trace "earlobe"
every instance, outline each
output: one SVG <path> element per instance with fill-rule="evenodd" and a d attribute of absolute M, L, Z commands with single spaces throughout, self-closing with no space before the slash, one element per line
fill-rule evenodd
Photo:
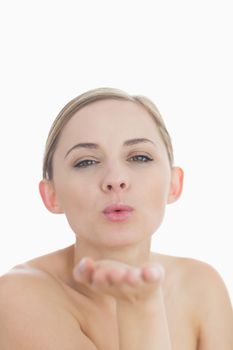
<path fill-rule="evenodd" d="M 63 213 L 65 213 L 64 212 L 57 198 L 56 192 L 53 185 L 50 181 L 45 180 L 41 180 L 39 184 L 39 191 L 44 204 L 47 209 L 51 212 L 56 214 Z"/>
<path fill-rule="evenodd" d="M 172 170 L 171 178 L 171 182 L 170 189 L 167 202 L 169 204 L 175 202 L 180 196 L 182 192 L 183 187 L 183 183 L 184 173 L 181 167 L 173 167 Z"/>

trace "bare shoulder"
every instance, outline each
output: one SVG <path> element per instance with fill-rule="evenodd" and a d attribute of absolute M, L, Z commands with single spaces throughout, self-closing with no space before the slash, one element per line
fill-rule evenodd
<path fill-rule="evenodd" d="M 94 345 L 83 333 L 77 320 L 70 311 L 63 296 L 63 292 L 54 278 L 42 271 L 24 266 L 17 266 L 4 275 L 0 279 L 0 348 L 3 350 L 9 350 L 15 348 L 20 350 L 55 349 L 67 349 L 74 350 L 79 345 L 83 348 L 93 350 L 97 348 Z"/>
<path fill-rule="evenodd" d="M 195 259 L 185 258 L 162 256 L 166 265 L 167 264 L 168 270 L 173 271 L 174 279 L 177 283 L 182 296 L 186 299 L 191 306 L 197 320 L 199 327 L 199 350 L 215 350 L 220 349 L 229 350 L 233 349 L 233 310 L 228 292 L 224 282 L 217 270 L 210 265 L 204 262 Z"/>
<path fill-rule="evenodd" d="M 4 275 L 0 277 L 0 294 L 5 300 L 18 300 L 23 301 L 24 297 L 35 299 L 36 297 L 38 301 L 42 300 L 44 301 L 49 300 L 52 294 L 54 303 L 60 301 L 61 291 L 59 292 L 58 284 L 54 278 L 49 274 L 37 268 L 34 268 L 26 263 L 21 265 L 16 266 Z"/>
<path fill-rule="evenodd" d="M 233 348 L 233 311 L 229 295 L 224 282 L 219 273 L 210 265 L 202 262 L 190 260 L 189 265 L 190 277 L 187 273 L 187 281 L 192 289 L 192 294 L 195 301 L 199 316 L 200 327 L 199 338 L 199 350 L 213 350 L 222 349 L 229 350 Z"/>
<path fill-rule="evenodd" d="M 190 289 L 190 293 L 198 295 L 200 292 L 203 296 L 203 293 L 210 297 L 211 292 L 211 288 L 215 287 L 220 292 L 228 295 L 226 287 L 222 278 L 218 272 L 214 267 L 207 263 L 196 259 L 158 254 L 159 257 L 157 261 L 164 265 L 165 269 L 172 278 L 177 280 L 183 288 L 187 291 Z M 156 255 L 153 256 L 156 257 Z"/>
<path fill-rule="evenodd" d="M 194 259 L 188 258 L 179 258 L 175 257 L 176 262 L 175 266 L 179 267 L 180 272 L 181 276 L 181 280 L 185 289 L 190 292 L 197 301 L 199 303 L 206 298 L 210 303 L 213 297 L 216 301 L 217 293 L 221 297 L 222 301 L 227 303 L 228 306 L 232 308 L 229 295 L 227 289 L 223 280 L 219 273 L 214 267 L 209 264 L 205 262 Z"/>

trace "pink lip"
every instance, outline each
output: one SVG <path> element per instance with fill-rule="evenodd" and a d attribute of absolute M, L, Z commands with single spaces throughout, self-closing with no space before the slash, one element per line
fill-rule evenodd
<path fill-rule="evenodd" d="M 133 208 L 129 206 L 120 204 L 112 204 L 114 205 L 107 206 L 104 210 L 103 212 L 105 213 L 109 213 L 119 211 L 126 211 L 130 212 L 133 211 Z"/>
<path fill-rule="evenodd" d="M 133 210 L 135 210 L 131 207 L 126 205 L 117 204 L 115 204 L 106 207 L 103 212 L 106 217 L 111 221 L 117 222 L 126 220 L 131 215 Z"/>

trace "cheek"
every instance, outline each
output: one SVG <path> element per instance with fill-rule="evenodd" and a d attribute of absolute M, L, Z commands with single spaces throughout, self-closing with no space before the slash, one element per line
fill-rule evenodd
<path fill-rule="evenodd" d="M 151 178 L 150 181 L 148 183 L 148 196 L 151 202 L 152 204 L 153 202 L 154 206 L 159 206 L 164 205 L 167 203 L 167 199 L 169 191 L 169 181 L 165 176 L 163 177 L 155 177 L 151 182 Z"/>
<path fill-rule="evenodd" d="M 75 227 L 81 225 L 86 221 L 88 222 L 92 219 L 93 213 L 97 209 L 100 204 L 98 202 L 98 194 L 96 193 L 96 189 L 91 187 L 75 181 L 65 185 L 59 187 L 58 191 L 65 214 L 70 225 Z"/>
<path fill-rule="evenodd" d="M 82 189 L 77 188 L 73 189 L 73 188 L 66 187 L 66 188 L 61 194 L 63 205 L 64 212 L 68 223 L 73 232 L 77 233 L 78 232 L 85 232 L 87 223 L 91 222 L 89 216 L 91 211 L 90 209 L 91 201 L 90 196 Z"/>
<path fill-rule="evenodd" d="M 157 231 L 161 224 L 163 220 L 165 212 L 166 205 L 167 203 L 168 187 L 166 182 L 161 180 L 160 182 L 157 178 L 157 181 L 150 182 L 150 189 L 147 193 L 147 207 L 145 204 L 143 219 L 145 222 L 145 229 L 152 234 Z"/>
<path fill-rule="evenodd" d="M 75 214 L 75 215 L 83 213 L 88 212 L 88 208 L 89 198 L 87 194 L 82 189 L 78 190 L 77 188 L 74 190 L 67 190 L 62 194 L 63 202 L 63 207 L 66 214 Z"/>
<path fill-rule="evenodd" d="M 85 201 L 86 197 L 85 192 L 85 187 L 81 186 L 76 183 L 75 184 L 71 181 L 66 181 L 62 180 L 64 181 L 59 181 L 55 184 L 57 193 L 58 199 L 62 206 L 66 214 L 67 213 L 73 210 L 77 211 L 77 206 L 78 208 L 82 202 L 83 205 L 81 206 L 85 205 Z"/>

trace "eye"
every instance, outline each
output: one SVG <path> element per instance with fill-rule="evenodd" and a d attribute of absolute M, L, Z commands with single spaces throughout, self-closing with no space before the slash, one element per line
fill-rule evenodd
<path fill-rule="evenodd" d="M 87 159 L 85 160 L 83 160 L 79 162 L 74 165 L 75 168 L 85 168 L 91 166 L 91 165 L 99 163 L 99 162 L 93 160 Z"/>
<path fill-rule="evenodd" d="M 140 162 L 146 162 L 153 161 L 153 159 L 147 156 L 143 155 L 136 155 L 130 158 L 131 161 L 133 158 L 133 161 Z"/>

